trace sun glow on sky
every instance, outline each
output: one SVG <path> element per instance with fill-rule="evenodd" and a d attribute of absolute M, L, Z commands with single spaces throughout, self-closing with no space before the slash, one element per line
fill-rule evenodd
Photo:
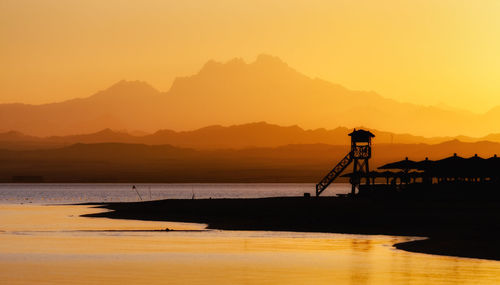
<path fill-rule="evenodd" d="M 484 112 L 496 105 L 500 105 L 500 16 L 500 0 L 451 0 L 429 1 L 373 0 L 277 1 L 273 0 L 239 1 L 230 0 L 148 1 L 99 0 L 73 1 L 1 0 L 0 5 L 0 102 L 44 103 L 87 96 L 121 79 L 144 80 L 161 90 L 167 91 L 175 77 L 194 74 L 209 59 L 225 61 L 237 56 L 252 62 L 259 53 L 275 54 L 293 67 L 309 76 L 318 77 L 358 90 L 374 90 L 383 96 L 407 102 L 430 105 L 442 102 L 451 106 L 478 112 Z"/>

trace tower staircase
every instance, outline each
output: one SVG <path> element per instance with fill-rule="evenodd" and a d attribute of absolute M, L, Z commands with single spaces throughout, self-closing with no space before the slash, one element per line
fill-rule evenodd
<path fill-rule="evenodd" d="M 353 160 L 353 152 L 351 151 L 324 177 L 317 185 L 316 183 L 316 196 L 318 196 L 337 178 L 347 167 Z"/>
<path fill-rule="evenodd" d="M 370 184 L 368 176 L 369 172 L 369 160 L 371 157 L 371 140 L 374 136 L 371 132 L 364 130 L 358 130 L 354 129 L 349 135 L 351 138 L 351 150 L 316 186 L 316 196 L 318 196 L 354 161 L 353 172 L 350 181 L 352 186 L 351 191 L 351 195 L 355 195 L 356 190 L 360 184 L 362 177 L 366 178 L 366 183 Z"/>

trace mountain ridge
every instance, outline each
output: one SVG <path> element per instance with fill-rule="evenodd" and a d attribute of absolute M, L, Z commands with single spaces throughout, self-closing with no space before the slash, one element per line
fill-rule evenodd
<path fill-rule="evenodd" d="M 34 177 L 45 182 L 73 182 L 77 183 L 88 182 L 167 183 L 193 182 L 268 182 L 272 183 L 283 182 L 300 182 L 315 183 L 350 150 L 348 145 L 298 144 L 275 147 L 262 147 L 256 148 L 212 150 L 197 150 L 166 145 L 155 145 L 115 143 L 104 143 L 88 144 L 81 143 L 53 149 L 22 151 L 0 150 L 0 182 L 19 182 L 16 177 Z M 431 161 L 451 156 L 455 153 L 463 157 L 472 157 L 477 154 L 484 159 L 500 153 L 500 143 L 490 142 L 467 143 L 454 141 L 431 145 L 427 144 L 374 144 L 370 166 L 372 170 L 387 163 L 401 160 L 407 157 L 413 160 L 422 160 L 428 157 Z"/>
<path fill-rule="evenodd" d="M 16 103 L 0 104 L 0 129 L 10 129 L 37 136 L 66 135 L 96 132 L 105 128 L 140 130 L 150 132 L 160 129 L 185 130 L 200 128 L 207 125 L 232 125 L 258 121 L 264 121 L 279 125 L 298 125 L 306 129 L 327 128 L 331 129 L 341 125 L 351 127 L 362 125 L 398 133 L 410 133 L 421 136 L 456 136 L 460 134 L 479 137 L 500 131 L 496 125 L 500 118 L 500 107 L 495 107 L 484 114 L 469 113 L 450 109 L 445 110 L 435 106 L 422 106 L 386 98 L 372 91 L 356 91 L 322 79 L 309 77 L 297 71 L 277 57 L 260 54 L 254 62 L 247 63 L 241 59 L 235 59 L 222 63 L 210 60 L 194 75 L 176 78 L 168 92 L 160 92 L 145 81 L 119 81 L 108 88 L 97 92 L 93 96 L 40 105 L 20 104 Z"/>
<path fill-rule="evenodd" d="M 304 129 L 296 125 L 282 126 L 261 122 L 246 123 L 248 124 L 226 126 L 212 125 L 189 131 L 177 131 L 165 129 L 159 130 L 149 134 L 139 135 L 130 134 L 124 131 L 118 131 L 107 128 L 94 133 L 63 136 L 35 137 L 15 131 L 0 133 L 0 149 L 22 150 L 56 148 L 78 143 L 137 143 L 149 145 L 169 145 L 203 150 L 218 149 L 240 149 L 256 147 L 279 147 L 284 145 L 303 144 L 321 144 L 345 146 L 349 145 L 349 138 L 347 134 L 353 130 L 345 127 L 339 127 L 332 129 L 319 128 L 315 129 Z M 479 138 L 474 138 L 465 136 L 453 137 L 424 137 L 407 134 L 399 134 L 367 128 L 376 135 L 374 144 L 417 144 L 421 143 L 430 145 L 442 143 L 458 139 L 462 142 L 474 142 L 485 141 L 500 142 L 500 134 L 492 134 Z"/>

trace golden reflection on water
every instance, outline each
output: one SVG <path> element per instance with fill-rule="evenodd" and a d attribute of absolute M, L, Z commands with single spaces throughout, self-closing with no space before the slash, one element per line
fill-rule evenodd
<path fill-rule="evenodd" d="M 156 232 L 147 230 L 171 229 L 194 230 L 205 229 L 204 225 L 194 224 L 82 218 L 78 215 L 102 210 L 75 206 L 0 205 L 0 284 L 216 284 L 500 284 L 500 262 L 416 254 L 393 249 L 391 245 L 408 238 L 385 236 L 363 236 L 311 233 L 228 231 L 202 231 Z"/>

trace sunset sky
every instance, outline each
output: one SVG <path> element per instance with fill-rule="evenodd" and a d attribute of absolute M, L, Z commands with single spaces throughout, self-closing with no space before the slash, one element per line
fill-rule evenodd
<path fill-rule="evenodd" d="M 88 96 L 122 79 L 147 81 L 160 90 L 167 91 L 175 77 L 194 74 L 209 59 L 225 61 L 238 56 L 252 62 L 258 54 L 264 53 L 278 56 L 291 66 L 311 77 L 318 77 L 358 90 L 373 90 L 384 96 L 402 101 L 430 105 L 441 103 L 454 107 L 483 113 L 500 102 L 500 0 L 441 0 L 437 1 L 367 0 L 283 1 L 263 0 L 246 1 L 224 0 L 149 1 L 99 0 L 72 1 L 46 0 L 0 0 L 0 102 L 43 103 Z"/>

